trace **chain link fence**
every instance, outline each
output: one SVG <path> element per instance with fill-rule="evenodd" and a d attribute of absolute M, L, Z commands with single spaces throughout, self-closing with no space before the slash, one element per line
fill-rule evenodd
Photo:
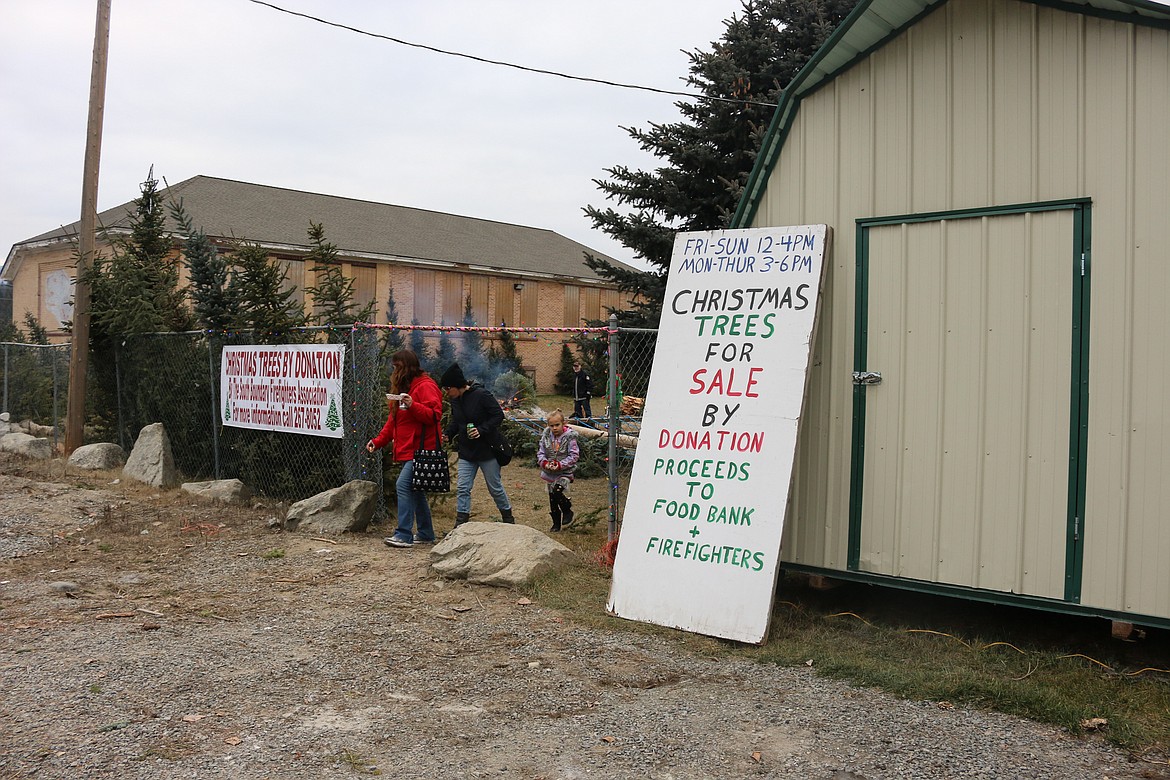
<path fill-rule="evenodd" d="M 505 426 L 518 458 L 533 458 L 546 413 L 557 405 L 572 409 L 572 393 L 565 390 L 564 373 L 579 358 L 593 379 L 595 395 L 591 418 L 570 421 L 581 431 L 584 454 L 580 477 L 610 480 L 609 537 L 615 536 L 636 449 L 657 330 L 618 329 L 613 317 L 606 328 L 488 328 L 453 326 L 356 326 L 305 328 L 283 334 L 283 344 L 346 344 L 342 406 L 343 438 L 330 438 L 221 424 L 220 370 L 224 346 L 257 344 L 253 334 L 164 333 L 126 336 L 107 351 L 95 351 L 90 355 L 85 442 L 111 441 L 129 452 L 143 427 L 157 422 L 165 425 L 178 471 L 189 481 L 238 478 L 262 496 L 294 502 L 358 478 L 391 485 L 398 468 L 379 452 L 368 454 L 364 445 L 379 432 L 387 414 L 384 393 L 389 384 L 391 354 L 404 346 L 422 354 L 424 367 L 435 377 L 457 360 L 470 378 L 481 381 L 503 402 L 509 421 Z M 67 399 L 69 347 L 4 344 L 4 407 L 14 420 L 29 418 L 62 429 Z M 516 340 L 515 359 L 528 382 L 517 381 L 502 368 L 499 347 L 505 337 Z M 386 499 L 381 497 L 376 517 L 387 517 Z"/>
<path fill-rule="evenodd" d="M 52 428 L 51 438 L 55 449 L 63 439 L 63 422 L 67 406 L 70 351 L 69 345 L 44 345 L 10 342 L 1 343 L 3 355 L 2 412 L 8 412 L 10 423 L 20 423 L 27 420 Z"/>

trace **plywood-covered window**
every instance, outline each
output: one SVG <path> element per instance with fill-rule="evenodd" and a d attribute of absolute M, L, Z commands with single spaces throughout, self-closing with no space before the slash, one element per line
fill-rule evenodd
<path fill-rule="evenodd" d="M 621 301 L 621 293 L 616 290 L 611 290 L 607 289 L 602 291 L 601 296 L 601 317 L 607 320 L 611 310 L 622 310 Z"/>
<path fill-rule="evenodd" d="M 540 285 L 534 282 L 524 283 L 524 287 L 520 292 L 520 326 L 533 327 L 538 325 L 539 316 L 538 316 Z"/>
<path fill-rule="evenodd" d="M 456 325 L 461 324 L 464 311 L 463 275 L 457 273 L 441 272 L 442 298 L 442 324 L 449 325 Z"/>
<path fill-rule="evenodd" d="M 493 318 L 492 325 L 505 324 L 509 326 L 516 326 L 516 318 L 514 310 L 514 305 L 517 293 L 514 288 L 516 282 L 508 279 L 496 278 L 494 282 L 495 296 L 495 313 Z"/>
<path fill-rule="evenodd" d="M 353 281 L 352 300 L 355 305 L 355 311 L 359 311 L 370 304 L 375 304 L 373 312 L 370 316 L 370 322 L 378 322 L 379 313 L 376 306 L 377 301 L 376 278 L 376 267 L 371 264 L 354 264 L 349 265 Z"/>
<path fill-rule="evenodd" d="M 582 308 L 581 317 L 586 320 L 597 320 L 602 319 L 602 315 L 600 305 L 600 288 L 583 288 L 581 296 L 582 300 Z"/>
<path fill-rule="evenodd" d="M 575 285 L 565 285 L 563 289 L 564 291 L 564 297 L 563 326 L 568 327 L 575 327 L 580 325 L 580 287 Z"/>
<path fill-rule="evenodd" d="M 74 271 L 69 260 L 42 264 L 39 268 L 39 285 L 40 297 L 38 317 L 42 325 L 50 330 L 62 330 L 64 322 L 72 320 L 73 314 Z M 17 322 L 23 318 L 23 312 L 14 312 Z"/>
<path fill-rule="evenodd" d="M 284 278 L 281 288 L 282 292 L 292 291 L 291 300 L 303 305 L 305 300 L 304 290 L 305 278 L 305 264 L 303 260 L 290 258 L 278 258 L 274 260 L 284 273 Z"/>
<path fill-rule="evenodd" d="M 413 308 L 413 319 L 423 325 L 430 325 L 436 323 L 435 308 L 435 271 L 423 269 L 416 269 L 414 273 Z"/>
<path fill-rule="evenodd" d="M 469 280 L 470 293 L 473 320 L 478 326 L 485 327 L 492 324 L 488 319 L 490 278 L 482 275 L 470 275 Z"/>

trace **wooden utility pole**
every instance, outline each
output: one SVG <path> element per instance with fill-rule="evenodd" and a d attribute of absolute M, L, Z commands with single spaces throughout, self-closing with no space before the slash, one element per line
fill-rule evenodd
<path fill-rule="evenodd" d="M 65 424 L 65 451 L 67 455 L 83 444 L 90 324 L 90 287 L 84 276 L 94 257 L 96 242 L 96 209 L 102 136 L 111 6 L 111 0 L 98 0 L 92 64 L 79 236 L 79 253 L 76 273 L 67 412 Z"/>

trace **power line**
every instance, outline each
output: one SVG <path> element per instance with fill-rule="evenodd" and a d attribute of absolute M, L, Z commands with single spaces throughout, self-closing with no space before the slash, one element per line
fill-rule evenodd
<path fill-rule="evenodd" d="M 438 48 L 429 45 L 412 42 L 386 35 L 371 32 L 358 28 L 283 8 L 263 0 L 250 0 L 250 2 L 287 14 L 363 35 L 392 42 L 401 45 L 425 50 L 444 55 L 463 58 L 482 63 L 572 80 L 650 92 L 719 102 L 775 108 L 777 104 L 753 100 L 715 97 L 698 93 L 668 90 L 574 75 L 516 64 Z"/>

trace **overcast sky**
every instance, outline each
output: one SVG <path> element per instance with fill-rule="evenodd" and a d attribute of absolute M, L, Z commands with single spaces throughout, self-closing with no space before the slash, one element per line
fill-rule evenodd
<path fill-rule="evenodd" d="M 320 24 L 244 0 L 113 0 L 98 205 L 100 211 L 134 199 L 150 167 L 172 184 L 200 174 L 551 229 L 620 260 L 633 261 L 631 252 L 591 227 L 581 207 L 607 205 L 593 181 L 615 164 L 652 169 L 658 160 L 638 148 L 621 127 L 676 121 L 678 97 L 574 81 L 436 54 Z M 594 0 L 573 3 L 536 0 L 275 0 L 273 4 L 363 30 L 453 51 L 591 78 L 684 91 L 689 62 L 683 50 L 706 49 L 724 33 L 724 20 L 741 11 L 740 0 Z M 12 244 L 79 219 L 96 0 L 0 0 L 0 260 Z"/>

